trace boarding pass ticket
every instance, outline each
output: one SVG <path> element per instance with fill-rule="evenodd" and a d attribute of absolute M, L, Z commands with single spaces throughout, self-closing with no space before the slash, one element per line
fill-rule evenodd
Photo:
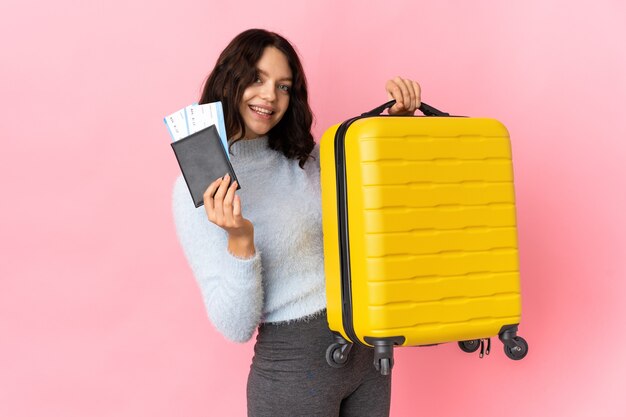
<path fill-rule="evenodd" d="M 200 105 L 195 103 L 165 117 L 164 121 L 174 142 L 212 125 L 215 125 L 227 154 L 229 156 L 226 134 L 222 104 L 221 102 L 215 102 Z"/>

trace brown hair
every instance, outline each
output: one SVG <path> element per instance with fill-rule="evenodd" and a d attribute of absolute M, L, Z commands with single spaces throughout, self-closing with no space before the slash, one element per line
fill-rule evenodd
<path fill-rule="evenodd" d="M 231 144 L 242 139 L 245 131 L 244 122 L 239 112 L 239 106 L 245 89 L 254 82 L 256 75 L 256 66 L 266 47 L 273 46 L 283 53 L 286 57 L 292 72 L 292 83 L 288 108 L 279 123 L 271 129 L 268 135 L 268 144 L 270 148 L 281 152 L 289 159 L 299 159 L 299 166 L 303 167 L 315 145 L 311 130 L 313 116 L 308 101 L 307 83 L 301 63 L 293 46 L 283 37 L 275 33 L 260 29 L 249 29 L 237 35 L 221 53 L 213 70 L 208 77 L 203 89 L 200 104 L 218 101 L 222 102 L 224 112 L 227 136 L 232 139 Z M 239 133 L 239 137 L 233 138 L 233 136 Z"/>

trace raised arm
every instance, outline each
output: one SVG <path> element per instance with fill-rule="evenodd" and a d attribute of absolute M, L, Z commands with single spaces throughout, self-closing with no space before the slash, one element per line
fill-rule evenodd
<path fill-rule="evenodd" d="M 200 288 L 208 315 L 212 323 L 227 339 L 237 342 L 244 342 L 250 339 L 261 320 L 263 304 L 263 294 L 260 253 L 252 248 L 252 252 L 240 252 L 236 249 L 231 254 L 228 232 L 207 219 L 207 213 L 201 208 L 195 209 L 183 178 L 179 177 L 173 189 L 173 213 L 177 234 L 186 257 Z"/>

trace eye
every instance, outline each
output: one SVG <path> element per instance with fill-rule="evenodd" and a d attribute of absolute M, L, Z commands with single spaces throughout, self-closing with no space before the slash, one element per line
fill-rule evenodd
<path fill-rule="evenodd" d="M 280 84 L 278 87 L 280 90 L 288 93 L 290 91 L 291 87 L 291 86 L 284 84 Z"/>

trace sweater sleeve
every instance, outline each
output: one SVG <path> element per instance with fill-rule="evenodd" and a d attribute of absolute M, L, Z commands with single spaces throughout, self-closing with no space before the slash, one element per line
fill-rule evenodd
<path fill-rule="evenodd" d="M 179 176 L 174 185 L 172 207 L 176 231 L 185 255 L 201 291 L 203 299 L 209 318 L 215 327 L 229 340 L 242 343 L 250 339 L 261 320 L 263 305 L 263 293 L 261 260 L 259 250 L 251 259 L 239 259 L 227 251 L 227 232 L 210 222 L 203 207 L 195 208 L 183 177 Z"/>

